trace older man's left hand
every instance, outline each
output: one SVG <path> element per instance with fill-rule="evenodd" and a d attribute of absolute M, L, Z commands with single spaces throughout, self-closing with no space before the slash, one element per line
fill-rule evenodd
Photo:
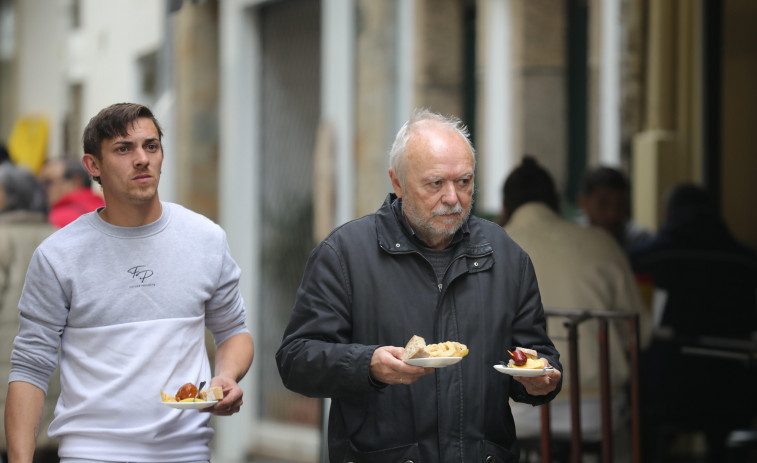
<path fill-rule="evenodd" d="M 527 392 L 531 395 L 539 396 L 540 395 L 545 395 L 555 390 L 561 378 L 561 372 L 554 368 L 551 372 L 545 375 L 531 377 L 517 376 L 514 379 L 524 385 Z"/>

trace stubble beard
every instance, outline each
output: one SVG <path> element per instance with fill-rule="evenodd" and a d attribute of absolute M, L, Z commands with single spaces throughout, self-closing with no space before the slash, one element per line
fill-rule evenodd
<path fill-rule="evenodd" d="M 404 200 L 403 203 L 403 213 L 406 219 L 415 232 L 428 244 L 432 246 L 436 244 L 452 238 L 455 234 L 469 218 L 472 207 L 472 201 L 467 211 L 464 212 L 462 206 L 458 203 L 454 206 L 445 206 L 434 211 L 429 216 L 425 216 L 423 212 L 415 206 L 413 202 Z M 455 219 L 450 219 L 443 221 L 453 226 L 445 228 L 440 228 L 434 225 L 433 218 L 439 216 L 448 214 L 464 214 Z"/>
<path fill-rule="evenodd" d="M 153 178 L 154 181 L 149 184 L 143 185 L 138 185 L 128 191 L 127 194 L 128 199 L 134 203 L 149 203 L 156 198 L 158 191 L 158 178 Z"/>

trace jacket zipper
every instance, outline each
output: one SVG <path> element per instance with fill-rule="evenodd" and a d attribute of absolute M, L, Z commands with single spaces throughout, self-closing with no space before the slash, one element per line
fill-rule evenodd
<path fill-rule="evenodd" d="M 458 256 L 452 260 L 450 262 L 445 269 L 442 278 L 444 278 L 445 277 L 447 272 L 450 268 L 455 262 L 456 261 L 464 257 L 477 258 L 482 258 L 492 253 L 489 253 L 476 256 L 475 256 L 467 254 L 462 254 Z M 439 292 L 442 292 L 443 286 L 443 284 L 439 282 L 438 285 Z M 427 262 L 429 261 L 426 258 Z"/>
<path fill-rule="evenodd" d="M 445 269 L 442 276 L 442 280 L 454 262 L 464 257 L 481 258 L 491 254 L 491 252 L 475 256 L 468 254 L 462 254 L 452 259 Z M 435 269 L 428 259 L 418 250 L 413 250 L 405 252 L 390 252 L 393 254 L 407 254 L 416 253 L 432 267 L 432 270 L 435 276 L 436 274 Z M 437 287 L 440 294 L 444 288 L 443 283 L 439 281 L 437 276 Z"/>

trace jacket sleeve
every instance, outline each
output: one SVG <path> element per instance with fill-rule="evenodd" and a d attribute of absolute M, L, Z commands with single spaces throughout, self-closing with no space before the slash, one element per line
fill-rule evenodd
<path fill-rule="evenodd" d="M 312 253 L 305 269 L 302 281 L 297 293 L 293 310 L 280 347 L 276 354 L 277 365 L 284 385 L 291 390 L 310 397 L 340 397 L 375 389 L 376 385 L 370 380 L 369 373 L 370 361 L 374 351 L 379 346 L 370 346 L 352 343 L 352 300 L 348 272 L 338 251 L 327 242 L 322 242 Z"/>
<path fill-rule="evenodd" d="M 559 359 L 560 355 L 546 332 L 546 321 L 534 269 L 529 257 L 524 253 L 521 262 L 520 275 L 521 281 L 519 286 L 521 290 L 518 296 L 519 304 L 513 322 L 513 338 L 515 345 L 532 349 L 538 352 L 540 356 L 546 358 L 552 367 L 556 368 L 562 373 L 563 369 Z M 540 405 L 550 401 L 561 391 L 562 379 L 555 390 L 544 396 L 535 396 L 528 394 L 522 384 L 513 380 L 511 384 L 510 395 L 515 401 L 528 403 L 534 405 Z"/>

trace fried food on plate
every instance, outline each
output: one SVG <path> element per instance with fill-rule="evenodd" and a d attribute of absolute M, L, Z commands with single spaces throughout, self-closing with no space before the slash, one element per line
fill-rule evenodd
<path fill-rule="evenodd" d="M 410 340 L 406 346 L 403 355 L 403 359 L 412 359 L 432 357 L 463 357 L 467 355 L 469 351 L 466 345 L 454 341 L 450 341 L 434 344 L 427 345 L 424 338 L 414 335 Z"/>

